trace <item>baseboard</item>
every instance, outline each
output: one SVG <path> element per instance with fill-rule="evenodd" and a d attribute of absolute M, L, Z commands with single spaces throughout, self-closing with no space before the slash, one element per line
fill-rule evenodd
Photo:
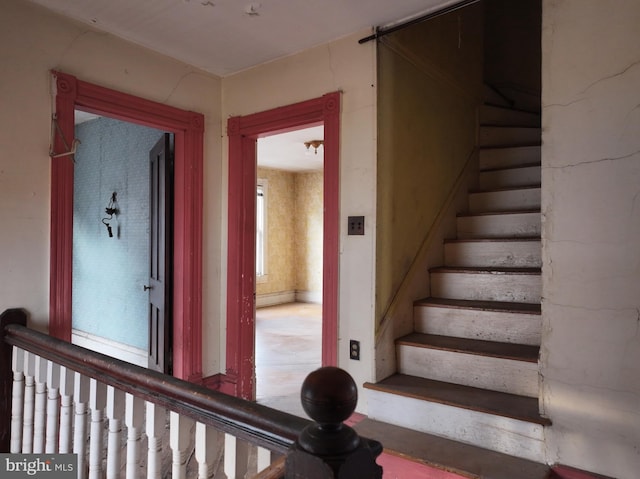
<path fill-rule="evenodd" d="M 295 296 L 296 302 L 309 303 L 322 304 L 322 291 L 296 291 Z"/>
<path fill-rule="evenodd" d="M 82 331 L 73 329 L 72 334 L 71 343 L 115 358 L 146 368 L 148 367 L 148 358 L 147 351 L 114 341 Z"/>
<path fill-rule="evenodd" d="M 322 304 L 322 291 L 297 291 L 289 290 L 291 291 L 286 291 L 256 295 L 256 308 L 272 306 L 296 302 Z"/>
<path fill-rule="evenodd" d="M 257 308 L 282 304 L 295 302 L 296 298 L 296 292 L 292 290 L 286 291 L 256 295 L 256 306 Z"/>

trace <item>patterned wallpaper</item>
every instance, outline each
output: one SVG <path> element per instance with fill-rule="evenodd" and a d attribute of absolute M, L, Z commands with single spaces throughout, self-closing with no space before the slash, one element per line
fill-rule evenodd
<path fill-rule="evenodd" d="M 162 136 L 162 131 L 107 118 L 100 118 L 77 125 L 76 136 L 80 141 L 74 167 L 73 255 L 72 326 L 76 329 L 141 349 L 147 349 L 149 296 L 142 288 L 149 278 L 149 151 Z M 118 214 L 110 221 L 114 236 L 110 238 L 102 221 L 112 193 L 116 191 Z"/>
<path fill-rule="evenodd" d="M 313 172 L 311 173 L 303 173 L 295 175 L 296 205 L 295 243 L 296 275 L 296 291 L 322 292 L 323 248 L 323 172 Z"/>
<path fill-rule="evenodd" d="M 323 176 L 322 172 L 296 173 L 266 168 L 258 168 L 258 178 L 267 180 L 267 227 L 266 280 L 256 283 L 256 295 L 293 291 L 303 291 L 322 292 L 322 219 L 323 203 L 322 188 Z"/>

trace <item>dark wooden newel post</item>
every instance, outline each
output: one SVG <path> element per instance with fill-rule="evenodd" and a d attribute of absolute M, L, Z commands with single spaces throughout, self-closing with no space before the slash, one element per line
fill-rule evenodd
<path fill-rule="evenodd" d="M 351 376 L 344 370 L 334 367 L 323 367 L 309 374 L 302 385 L 301 400 L 304 410 L 315 422 L 304 429 L 297 440 L 287 454 L 285 471 L 285 479 L 382 479 L 382 468 L 376 464 L 376 458 L 382 451 L 382 445 L 376 441 L 360 438 L 354 430 L 342 422 L 354 413 L 357 402 L 357 388 Z"/>
<path fill-rule="evenodd" d="M 12 386 L 13 380 L 12 357 L 12 346 L 5 342 L 5 327 L 10 324 L 17 324 L 26 326 L 26 314 L 24 310 L 20 309 L 9 309 L 0 314 L 0 453 L 8 453 L 10 450 L 10 436 L 12 405 Z"/>

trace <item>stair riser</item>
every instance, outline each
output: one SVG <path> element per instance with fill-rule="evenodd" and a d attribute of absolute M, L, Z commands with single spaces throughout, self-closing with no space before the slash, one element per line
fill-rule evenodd
<path fill-rule="evenodd" d="M 434 272 L 430 274 L 431 282 L 431 296 L 438 298 L 492 301 L 535 303 L 540 302 L 541 294 L 541 275 L 529 274 L 524 275 L 514 274 L 466 273 L 467 272 L 453 273 L 449 272 L 439 273 Z"/>
<path fill-rule="evenodd" d="M 398 369 L 400 373 L 415 376 L 501 392 L 533 397 L 538 397 L 538 364 L 534 363 L 455 352 L 400 344 L 397 349 L 398 357 Z"/>
<path fill-rule="evenodd" d="M 544 462 L 544 426 L 509 418 L 461 408 L 373 390 L 369 390 L 367 395 L 368 399 L 368 416 L 372 419 L 390 423 L 427 433 L 437 435 L 472 445 L 539 462 Z"/>
<path fill-rule="evenodd" d="M 488 105 L 484 105 L 480 111 L 480 120 L 482 124 L 489 125 L 501 125 L 510 126 L 514 125 L 521 126 L 539 127 L 541 121 L 540 116 L 535 114 L 521 111 L 495 107 Z"/>
<path fill-rule="evenodd" d="M 488 171 L 481 172 L 479 176 L 479 189 L 484 190 L 539 185 L 541 181 L 541 170 L 540 166 L 533 166 L 529 167 L 523 167 L 500 170 Z"/>
<path fill-rule="evenodd" d="M 481 170 L 520 166 L 539 163 L 541 160 L 541 146 L 529 146 L 527 147 L 501 148 L 492 149 L 490 148 L 481 149 L 479 156 L 479 167 Z"/>
<path fill-rule="evenodd" d="M 468 238 L 533 237 L 541 236 L 541 218 L 540 213 L 522 213 L 520 214 L 490 215 L 476 216 L 467 216 L 457 218 L 457 235 L 459 239 Z"/>
<path fill-rule="evenodd" d="M 473 213 L 530 210 L 539 209 L 541 205 L 541 188 L 525 188 L 515 190 L 474 193 L 469 195 L 469 212 Z"/>
<path fill-rule="evenodd" d="M 446 266 L 491 267 L 541 267 L 541 246 L 540 241 L 496 241 L 446 243 L 444 249 Z"/>
<path fill-rule="evenodd" d="M 415 305 L 414 310 L 414 316 L 415 330 L 421 333 L 464 338 L 520 344 L 535 345 L 540 345 L 541 335 L 541 315 L 477 310 L 420 305 Z"/>
<path fill-rule="evenodd" d="M 530 145 L 535 144 L 540 142 L 541 134 L 540 128 L 521 127 L 492 127 L 480 127 L 479 138 L 479 143 L 481 147 L 501 146 Z"/>

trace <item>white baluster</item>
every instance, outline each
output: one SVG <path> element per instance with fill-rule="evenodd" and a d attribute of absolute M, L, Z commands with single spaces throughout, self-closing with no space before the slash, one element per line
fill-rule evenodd
<path fill-rule="evenodd" d="M 138 467 L 140 460 L 141 427 L 144 419 L 144 400 L 126 393 L 126 403 L 125 420 L 128 432 L 127 439 L 126 479 L 133 479 L 138 477 Z"/>
<path fill-rule="evenodd" d="M 257 447 L 257 473 L 265 469 L 270 466 L 272 461 L 271 456 L 271 451 L 267 449 L 261 447 Z"/>
<path fill-rule="evenodd" d="M 58 393 L 60 386 L 60 365 L 47 360 L 47 388 L 48 392 L 47 396 L 46 417 L 46 430 L 45 453 L 56 453 L 58 450 L 58 436 L 59 432 L 58 428 L 59 420 L 59 397 Z"/>
<path fill-rule="evenodd" d="M 194 422 L 192 419 L 184 417 L 172 411 L 170 414 L 170 446 L 172 450 L 172 479 L 182 479 L 186 478 L 186 470 L 188 455 L 188 448 L 190 440 L 190 435 Z"/>
<path fill-rule="evenodd" d="M 24 351 L 24 371 L 25 379 L 24 402 L 23 424 L 22 445 L 22 454 L 28 454 L 33 453 L 34 416 L 35 398 L 35 364 L 36 356 L 29 352 Z"/>
<path fill-rule="evenodd" d="M 73 411 L 73 398 L 75 373 L 65 367 L 61 366 L 60 371 L 60 394 L 61 400 L 59 428 L 59 452 L 65 454 L 72 452 L 72 433 Z"/>
<path fill-rule="evenodd" d="M 47 360 L 36 355 L 35 362 L 35 395 L 34 418 L 34 427 L 33 454 L 40 454 L 45 452 L 46 402 L 47 391 L 46 390 L 47 368 Z"/>
<path fill-rule="evenodd" d="M 148 444 L 147 463 L 147 479 L 161 479 L 161 466 L 162 437 L 166 422 L 166 410 L 150 402 L 146 402 L 146 431 Z"/>
<path fill-rule="evenodd" d="M 230 434 L 225 434 L 224 463 L 224 471 L 228 479 L 243 479 L 248 471 L 248 453 L 249 451 L 248 444 L 244 441 L 239 440 L 234 436 Z"/>
<path fill-rule="evenodd" d="M 107 386 L 107 416 L 109 423 L 108 445 L 107 452 L 107 468 L 106 475 L 107 479 L 117 479 L 120 474 L 120 468 L 121 464 L 120 455 L 120 441 L 122 430 L 122 426 L 125 408 L 125 393 L 111 386 Z"/>
<path fill-rule="evenodd" d="M 12 367 L 13 375 L 12 398 L 11 432 L 10 441 L 10 453 L 20 453 L 22 444 L 23 413 L 24 403 L 24 389 L 25 385 L 24 378 L 24 351 L 17 347 L 13 347 L 12 352 Z"/>
<path fill-rule="evenodd" d="M 103 439 L 104 413 L 106 405 L 106 385 L 93 378 L 90 378 L 90 401 L 91 419 L 90 442 L 89 467 L 89 479 L 100 479 L 102 476 L 102 461 Z"/>
<path fill-rule="evenodd" d="M 78 479 L 82 479 L 87 477 L 86 455 L 87 427 L 87 420 L 88 404 L 90 393 L 90 389 L 89 378 L 78 373 L 75 373 L 74 384 L 74 394 L 76 406 L 74 425 L 74 432 L 73 451 L 78 457 Z"/>
<path fill-rule="evenodd" d="M 196 423 L 195 446 L 195 457 L 198 464 L 198 479 L 208 479 L 213 477 L 215 462 L 215 449 L 218 433 L 214 428 L 205 425 L 198 422 Z"/>

